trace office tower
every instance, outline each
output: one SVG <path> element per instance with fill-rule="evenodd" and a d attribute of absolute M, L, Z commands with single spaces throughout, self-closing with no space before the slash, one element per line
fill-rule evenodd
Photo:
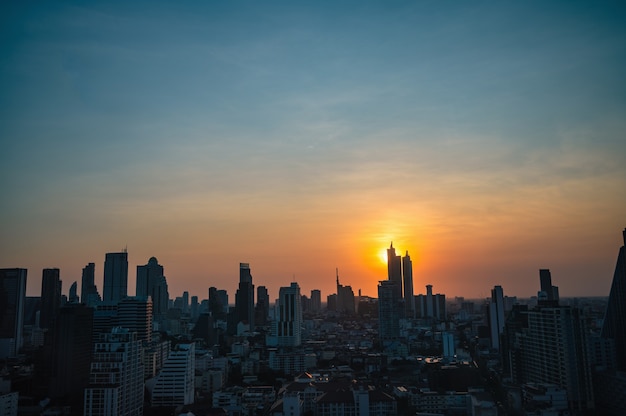
<path fill-rule="evenodd" d="M 581 411 L 593 409 L 593 392 L 591 380 L 591 367 L 588 355 L 587 335 L 588 331 L 583 315 L 579 309 L 567 306 L 563 307 L 542 306 L 528 312 L 528 328 L 525 336 L 520 338 L 520 348 L 522 352 L 525 382 L 546 383 L 558 385 L 567 390 L 569 405 L 571 410 Z"/>
<path fill-rule="evenodd" d="M 426 317 L 434 317 L 434 306 L 432 289 L 432 285 L 426 285 L 427 292 L 426 293 Z"/>
<path fill-rule="evenodd" d="M 379 336 L 382 342 L 387 342 L 398 338 L 400 334 L 399 320 L 401 316 L 401 302 L 398 295 L 397 285 L 400 283 L 390 280 L 385 281 L 380 281 L 378 287 L 378 305 L 379 327 Z"/>
<path fill-rule="evenodd" d="M 184 313 L 188 313 L 189 311 L 189 294 L 186 290 L 185 292 L 184 290 L 182 298 L 183 305 L 182 312 Z"/>
<path fill-rule="evenodd" d="M 81 302 L 89 306 L 94 306 L 101 301 L 101 299 L 96 287 L 95 282 L 95 263 L 90 263 L 84 267 L 82 272 L 81 287 L 81 296 L 80 298 Z"/>
<path fill-rule="evenodd" d="M 453 359 L 456 354 L 456 350 L 454 337 L 454 333 L 450 332 L 444 332 L 442 335 L 443 353 L 443 357 L 447 359 Z"/>
<path fill-rule="evenodd" d="M 257 306 L 258 312 L 257 316 L 262 320 L 259 322 L 265 323 L 269 316 L 269 310 L 270 300 L 268 291 L 265 286 L 258 286 L 257 289 Z"/>
<path fill-rule="evenodd" d="M 540 269 L 540 291 L 538 295 L 539 301 L 541 305 L 548 306 L 558 306 L 559 302 L 558 287 L 552 285 L 550 269 Z"/>
<path fill-rule="evenodd" d="M 315 289 L 311 291 L 311 310 L 314 312 L 320 312 L 321 310 L 321 291 L 316 289 Z"/>
<path fill-rule="evenodd" d="M 215 320 L 226 320 L 226 309 L 228 306 L 228 304 L 223 304 L 222 296 L 219 295 L 219 290 L 214 287 L 209 287 L 209 311 L 212 316 Z"/>
<path fill-rule="evenodd" d="M 127 294 L 128 265 L 127 253 L 125 249 L 123 252 L 115 253 L 106 253 L 104 266 L 103 301 L 108 302 L 117 302 L 124 298 Z"/>
<path fill-rule="evenodd" d="M 171 407 L 187 405 L 194 403 L 194 385 L 195 363 L 195 344 L 178 344 L 175 349 L 170 352 L 158 376 L 151 393 L 151 405 L 155 407 Z"/>
<path fill-rule="evenodd" d="M 498 350 L 500 349 L 500 336 L 504 328 L 505 323 L 504 302 L 503 290 L 501 286 L 494 286 L 491 292 L 492 296 L 490 304 L 488 305 L 489 317 L 489 323 L 491 343 L 491 348 Z"/>
<path fill-rule="evenodd" d="M 126 329 L 117 327 L 107 334 L 102 334 L 100 341 L 95 344 L 91 366 L 89 387 L 84 390 L 84 416 L 127 415 L 142 415 L 144 393 L 142 353 L 141 341 L 137 340 L 137 334 Z"/>
<path fill-rule="evenodd" d="M 422 294 L 415 296 L 416 310 L 416 314 L 418 318 L 427 318 L 440 320 L 444 320 L 446 317 L 446 303 L 444 294 L 433 294 L 432 289 L 432 285 L 426 285 L 427 295 Z"/>
<path fill-rule="evenodd" d="M 12 269 L 0 269 L 0 359 L 17 356 L 20 349 L 23 345 L 23 338 L 24 308 L 27 274 L 27 269 L 14 268 Z"/>
<path fill-rule="evenodd" d="M 118 302 L 117 309 L 117 326 L 128 329 L 132 332 L 137 333 L 137 340 L 147 344 L 151 343 L 152 327 L 152 302 L 150 297 L 140 297 L 127 297 Z"/>
<path fill-rule="evenodd" d="M 153 308 L 153 318 L 157 321 L 161 321 L 167 314 L 169 299 L 168 285 L 164 273 L 164 267 L 160 265 L 155 257 L 151 257 L 146 265 L 137 266 L 136 296 L 141 297 L 151 297 Z"/>
<path fill-rule="evenodd" d="M 71 414 L 82 415 L 83 408 L 84 390 L 89 384 L 91 356 L 93 347 L 92 341 L 93 313 L 93 308 L 78 303 L 74 303 L 60 308 L 54 332 L 53 353 L 49 394 L 54 401 L 71 407 Z"/>
<path fill-rule="evenodd" d="M 281 287 L 279 291 L 279 298 L 277 308 L 277 315 L 274 321 L 276 328 L 276 333 L 278 346 L 292 347 L 301 346 L 302 310 L 300 288 L 297 283 L 293 282 L 289 287 Z"/>
<path fill-rule="evenodd" d="M 190 311 L 190 315 L 192 322 L 194 322 L 198 319 L 199 313 L 199 306 L 198 297 L 196 296 L 192 296 L 191 298 Z"/>
<path fill-rule="evenodd" d="M 327 310 L 330 311 L 336 311 L 337 309 L 338 298 L 337 294 L 332 294 L 327 296 Z"/>
<path fill-rule="evenodd" d="M 409 318 L 415 318 L 415 302 L 413 282 L 412 266 L 412 262 L 408 252 L 408 250 L 405 255 L 402 259 L 402 266 L 404 289 L 404 296 L 405 316 Z"/>
<path fill-rule="evenodd" d="M 403 298 L 402 293 L 402 269 L 401 256 L 395 254 L 395 250 L 392 241 L 390 247 L 387 251 L 388 265 L 388 280 L 392 281 L 396 283 L 397 298 L 401 300 Z"/>
<path fill-rule="evenodd" d="M 338 269 L 336 269 L 336 276 L 337 298 L 336 311 L 339 312 L 353 314 L 355 313 L 355 300 L 353 291 L 351 286 L 344 286 L 340 284 L 339 279 L 338 273 Z"/>
<path fill-rule="evenodd" d="M 235 311 L 237 323 L 242 322 L 249 324 L 250 331 L 254 331 L 254 286 L 252 283 L 252 278 L 249 265 L 248 263 L 240 263 L 240 278 L 239 287 L 236 293 L 235 300 Z"/>
<path fill-rule="evenodd" d="M 62 283 L 60 279 L 60 272 L 58 268 L 52 268 L 48 269 L 43 269 L 41 292 L 41 303 L 40 326 L 43 329 L 53 330 L 57 313 L 61 305 Z"/>
<path fill-rule="evenodd" d="M 77 283 L 75 280 L 70 287 L 68 297 L 68 302 L 71 303 L 79 303 L 79 298 L 77 294 Z"/>
<path fill-rule="evenodd" d="M 609 299 L 604 319 L 601 335 L 604 338 L 612 339 L 614 341 L 617 358 L 616 366 L 619 371 L 626 371 L 626 254 L 625 250 L 626 242 L 626 229 L 624 229 L 623 234 L 624 245 L 619 250 L 614 274 L 609 295 Z"/>

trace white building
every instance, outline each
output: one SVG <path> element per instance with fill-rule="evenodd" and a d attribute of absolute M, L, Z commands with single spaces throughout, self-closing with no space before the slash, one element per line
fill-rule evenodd
<path fill-rule="evenodd" d="M 143 400 L 144 394 L 142 352 L 141 341 L 137 340 L 137 334 L 126 329 L 117 327 L 112 329 L 110 334 L 102 334 L 101 341 L 95 344 L 91 367 L 89 387 L 85 389 L 84 398 L 84 416 L 114 416 L 143 415 Z"/>
<path fill-rule="evenodd" d="M 151 391 L 151 402 L 152 406 L 174 406 L 192 404 L 194 400 L 195 368 L 195 343 L 189 344 L 178 344 L 175 349 L 171 351 L 160 373 L 156 378 L 156 382 Z"/>

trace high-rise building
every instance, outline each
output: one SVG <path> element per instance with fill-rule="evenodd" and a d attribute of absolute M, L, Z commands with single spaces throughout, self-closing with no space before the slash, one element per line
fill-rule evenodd
<path fill-rule="evenodd" d="M 81 302 L 89 306 L 94 306 L 101 301 L 101 299 L 96 287 L 95 282 L 95 263 L 89 263 L 84 267 L 82 272 L 81 287 L 81 296 L 80 298 Z"/>
<path fill-rule="evenodd" d="M 152 303 L 151 298 L 147 297 L 127 297 L 118 302 L 117 307 L 117 326 L 128 329 L 132 332 L 137 333 L 137 339 L 146 345 L 151 342 L 152 328 Z"/>
<path fill-rule="evenodd" d="M 601 337 L 613 340 L 617 357 L 617 369 L 621 371 L 626 371 L 626 248 L 626 229 L 624 229 L 623 234 L 624 245 L 619 250 L 608 301 L 602 328 Z"/>
<path fill-rule="evenodd" d="M 114 253 L 106 253 L 104 266 L 103 301 L 108 302 L 118 302 L 127 295 L 128 267 L 128 255 L 126 249 L 122 252 Z"/>
<path fill-rule="evenodd" d="M 489 314 L 489 323 L 491 343 L 491 349 L 500 350 L 500 337 L 503 331 L 505 323 L 504 298 L 502 286 L 494 286 L 491 292 L 492 296 L 491 301 L 488 306 Z"/>
<path fill-rule="evenodd" d="M 68 297 L 68 302 L 71 303 L 79 303 L 79 298 L 77 292 L 77 283 L 75 280 L 70 287 Z"/>
<path fill-rule="evenodd" d="M 388 280 L 392 281 L 396 283 L 397 299 L 403 299 L 402 292 L 402 267 L 401 256 L 397 255 L 393 246 L 393 242 L 392 241 L 390 247 L 391 248 L 387 249 L 388 268 Z"/>
<path fill-rule="evenodd" d="M 311 291 L 311 309 L 313 312 L 317 312 L 321 311 L 321 291 L 317 289 L 315 289 Z"/>
<path fill-rule="evenodd" d="M 338 269 L 336 269 L 336 278 L 337 296 L 337 300 L 336 311 L 345 313 L 354 314 L 355 312 L 355 300 L 353 291 L 351 286 L 344 286 L 340 284 L 339 279 L 338 273 Z"/>
<path fill-rule="evenodd" d="M 279 301 L 277 307 L 277 315 L 274 323 L 276 326 L 276 333 L 278 346 L 292 347 L 301 346 L 302 310 L 300 288 L 296 282 L 292 282 L 289 287 L 281 287 L 279 291 Z"/>
<path fill-rule="evenodd" d="M 258 320 L 258 323 L 263 324 L 268 320 L 269 314 L 269 308 L 270 300 L 268 291 L 265 286 L 257 286 L 257 296 L 256 313 L 255 320 Z"/>
<path fill-rule="evenodd" d="M 151 297 L 153 306 L 153 316 L 159 319 L 165 316 L 168 308 L 169 294 L 163 266 L 159 264 L 156 257 L 151 257 L 146 265 L 137 266 L 136 296 L 141 297 Z"/>
<path fill-rule="evenodd" d="M 559 302 L 558 287 L 552 285 L 551 274 L 549 269 L 540 269 L 540 291 L 538 295 L 538 299 L 540 304 L 544 306 L 558 306 Z"/>
<path fill-rule="evenodd" d="M 415 297 L 416 309 L 416 316 L 419 318 L 428 318 L 440 320 L 444 320 L 446 317 L 446 303 L 444 294 L 433 294 L 432 285 L 426 285 L 426 294 L 420 294 Z"/>
<path fill-rule="evenodd" d="M 89 387 L 84 390 L 84 416 L 131 415 L 143 415 L 144 386 L 143 379 L 144 371 L 142 359 L 142 349 L 141 342 L 137 338 L 137 334 L 126 329 L 117 327 L 108 334 L 103 334 L 101 340 L 94 345 L 94 351 L 91 366 Z"/>
<path fill-rule="evenodd" d="M 237 323 L 242 322 L 249 324 L 250 331 L 254 331 L 254 287 L 250 270 L 250 267 L 248 263 L 240 263 L 240 278 L 239 287 L 236 293 L 235 300 L 235 311 Z"/>
<path fill-rule="evenodd" d="M 84 395 L 84 390 L 89 384 L 91 356 L 93 347 L 92 341 L 93 315 L 93 308 L 78 303 L 74 303 L 60 308 L 54 330 L 53 355 L 51 362 L 50 397 L 57 403 L 61 403 L 71 407 L 71 414 L 82 415 Z"/>
<path fill-rule="evenodd" d="M 379 337 L 382 342 L 392 341 L 398 338 L 400 334 L 400 328 L 399 323 L 402 312 L 401 309 L 401 302 L 398 296 L 398 291 L 396 286 L 401 283 L 391 280 L 380 281 L 378 287 L 378 305 L 379 327 Z"/>
<path fill-rule="evenodd" d="M 41 303 L 40 326 L 42 329 L 53 330 L 58 311 L 61 305 L 62 283 L 60 279 L 60 272 L 58 268 L 51 268 L 47 269 L 43 269 L 42 277 L 41 296 Z"/>
<path fill-rule="evenodd" d="M 403 283 L 404 285 L 404 298 L 405 316 L 409 318 L 415 318 L 415 299 L 414 294 L 413 279 L 412 262 L 408 252 L 408 250 L 402 260 Z"/>
<path fill-rule="evenodd" d="M 170 352 L 166 361 L 158 376 L 151 393 L 151 405 L 155 407 L 173 407 L 186 405 L 194 402 L 195 349 L 195 344 L 178 344 L 175 349 Z"/>
<path fill-rule="evenodd" d="M 0 359 L 17 356 L 20 349 L 23 345 L 24 308 L 27 274 L 27 270 L 19 268 L 0 269 Z"/>

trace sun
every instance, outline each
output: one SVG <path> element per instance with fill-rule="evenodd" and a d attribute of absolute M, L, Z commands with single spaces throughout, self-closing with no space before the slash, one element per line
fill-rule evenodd
<path fill-rule="evenodd" d="M 386 265 L 388 261 L 387 256 L 387 250 L 383 248 L 384 249 L 379 250 L 378 255 L 378 257 L 381 263 Z"/>

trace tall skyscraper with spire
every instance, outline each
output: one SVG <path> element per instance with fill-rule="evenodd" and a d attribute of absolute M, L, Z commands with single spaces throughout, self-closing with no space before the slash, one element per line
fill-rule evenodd
<path fill-rule="evenodd" d="M 387 251 L 388 269 L 388 280 L 393 282 L 396 284 L 397 298 L 401 300 L 403 298 L 402 293 L 402 267 L 401 256 L 397 255 L 393 246 L 393 242 L 392 241 L 390 247 Z"/>
<path fill-rule="evenodd" d="M 127 251 L 126 250 L 116 253 L 106 253 L 105 257 L 103 291 L 103 301 L 108 302 L 118 302 L 122 299 L 127 296 L 128 266 L 128 259 Z"/>
<path fill-rule="evenodd" d="M 626 242 L 626 229 L 624 229 L 623 234 L 624 245 L 619 249 L 617 261 L 611 287 L 601 335 L 604 338 L 608 338 L 614 341 L 617 359 L 617 370 L 626 371 L 626 254 L 625 250 Z"/>

